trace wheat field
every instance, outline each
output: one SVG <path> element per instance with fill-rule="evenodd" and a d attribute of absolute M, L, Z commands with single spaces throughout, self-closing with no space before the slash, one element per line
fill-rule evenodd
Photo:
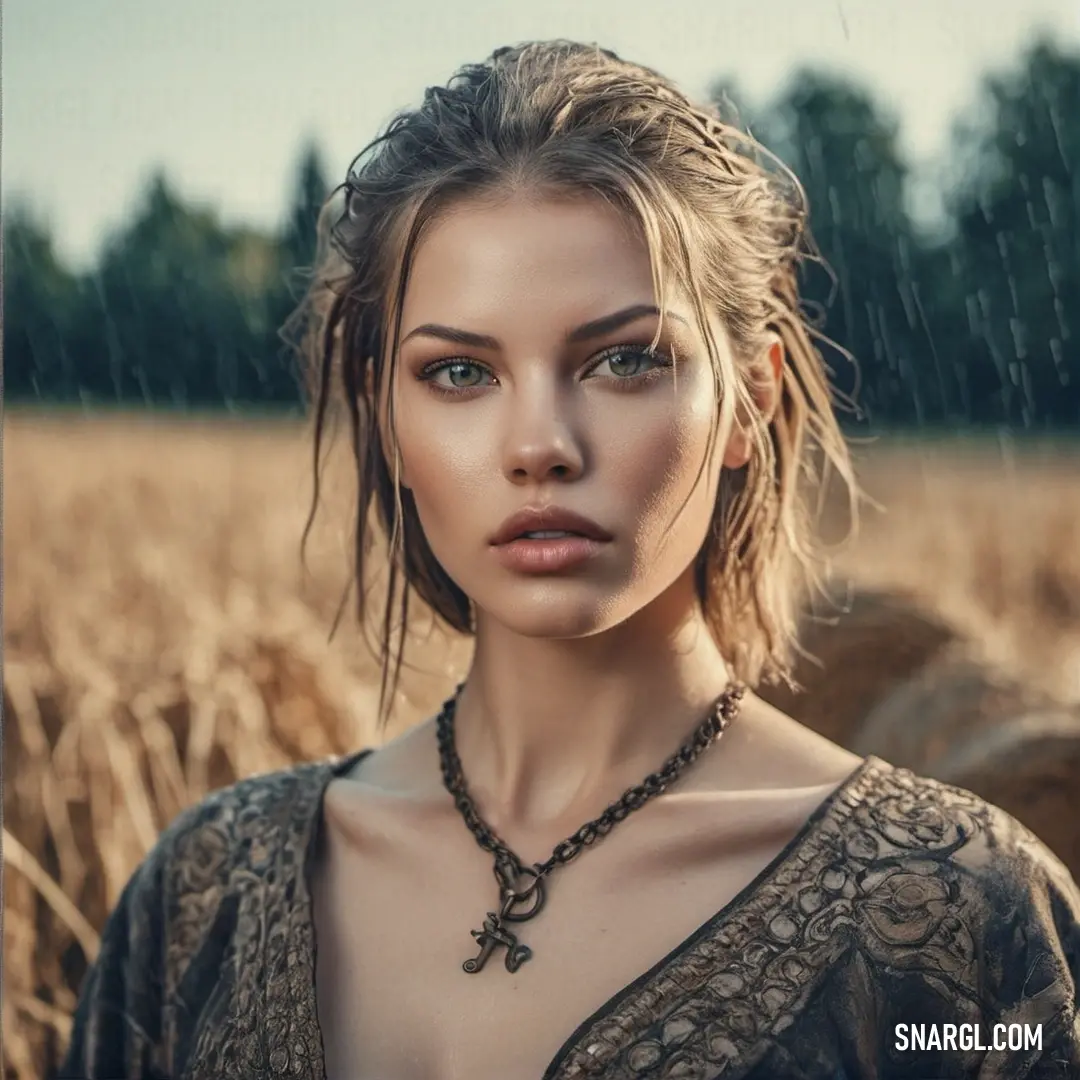
<path fill-rule="evenodd" d="M 311 440 L 301 423 L 85 416 L 16 412 L 4 419 L 4 1073 L 6 1080 L 46 1077 L 66 1044 L 75 996 L 108 909 L 164 824 L 208 791 L 242 776 L 358 747 L 376 739 L 377 671 L 348 605 L 332 642 L 327 638 L 349 580 L 352 487 L 343 431 L 328 461 L 322 509 L 302 564 L 298 545 L 311 495 Z M 861 715 L 903 672 L 892 671 L 890 658 L 917 656 L 910 668 L 960 642 L 966 671 L 994 671 L 1008 689 L 994 699 L 1034 701 L 1075 714 L 1080 698 L 1080 448 L 1066 444 L 888 440 L 856 450 L 862 485 L 883 510 L 866 510 L 861 535 L 837 561 L 835 579 L 867 595 L 892 598 L 907 614 L 875 618 L 879 660 L 844 668 L 844 657 L 871 640 L 869 629 L 823 642 L 827 677 L 801 707 L 816 727 Z M 421 624 L 388 738 L 431 712 L 468 663 L 468 645 Z M 919 712 L 925 720 L 945 697 L 939 671 Z M 978 705 L 987 733 L 1001 718 Z"/>

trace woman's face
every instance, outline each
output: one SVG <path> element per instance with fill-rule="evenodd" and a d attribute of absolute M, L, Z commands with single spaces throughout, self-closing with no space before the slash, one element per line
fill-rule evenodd
<path fill-rule="evenodd" d="M 741 448 L 720 435 L 709 463 L 704 459 L 717 412 L 711 366 L 685 297 L 673 296 L 655 357 L 647 352 L 658 325 L 648 250 L 644 241 L 611 206 L 594 198 L 554 201 L 516 196 L 500 202 L 470 202 L 458 206 L 433 225 L 417 248 L 404 303 L 395 391 L 396 431 L 403 465 L 402 482 L 411 490 L 428 544 L 447 573 L 475 603 L 479 622 L 490 619 L 529 637 L 579 637 L 603 631 L 637 614 L 678 583 L 692 595 L 692 564 L 710 525 L 721 467 L 744 464 Z M 492 544 L 492 538 L 515 511 L 558 506 L 590 519 L 611 539 L 576 545 L 579 559 L 557 563 L 568 542 L 534 540 L 528 550 Z M 583 332 L 580 328 L 633 308 L 638 314 Z M 721 325 L 712 328 L 720 349 L 731 348 Z"/>

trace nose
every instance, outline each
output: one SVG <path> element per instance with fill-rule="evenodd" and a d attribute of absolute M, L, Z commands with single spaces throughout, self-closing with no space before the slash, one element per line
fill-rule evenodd
<path fill-rule="evenodd" d="M 513 483 L 536 483 L 551 479 L 570 480 L 582 475 L 585 465 L 585 455 L 569 409 L 558 387 L 549 384 L 540 385 L 540 380 L 529 380 L 528 384 L 521 386 L 507 395 L 508 403 L 503 451 L 503 471 Z"/>

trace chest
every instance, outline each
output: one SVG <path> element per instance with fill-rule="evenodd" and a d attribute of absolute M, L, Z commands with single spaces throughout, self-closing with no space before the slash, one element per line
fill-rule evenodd
<path fill-rule="evenodd" d="M 662 812 L 611 835 L 547 878 L 545 907 L 531 920 L 503 925 L 532 955 L 515 971 L 507 970 L 508 940 L 493 946 L 478 938 L 499 900 L 492 859 L 462 827 L 430 831 L 424 845 L 369 812 L 361 830 L 344 836 L 331 825 L 314 880 L 315 924 L 320 945 L 316 970 L 317 998 L 328 1080 L 477 1080 L 510 1076 L 524 1080 L 573 1076 L 570 1051 L 587 1053 L 614 1006 L 629 995 L 647 993 L 649 979 L 706 924 L 719 918 L 725 905 L 774 858 L 793 828 L 782 816 L 760 821 L 751 830 L 718 827 L 681 812 L 677 828 Z M 480 971 L 468 974 L 462 964 L 486 955 Z"/>

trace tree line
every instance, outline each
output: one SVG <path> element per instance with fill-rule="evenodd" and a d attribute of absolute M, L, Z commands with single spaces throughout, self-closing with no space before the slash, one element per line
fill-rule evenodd
<path fill-rule="evenodd" d="M 961 427 L 984 425 L 1080 431 L 1080 114 L 1080 55 L 1045 39 L 1030 46 L 1013 70 L 984 79 L 977 113 L 954 131 L 945 183 L 946 228 L 932 236 L 918 226 L 908 209 L 911 169 L 899 150 L 899 124 L 862 86 L 830 74 L 805 69 L 765 108 L 743 117 L 756 137 L 795 171 L 808 195 L 814 241 L 831 273 L 810 262 L 803 272 L 803 294 L 820 330 L 855 358 L 857 369 L 840 355 L 827 356 L 841 390 L 852 392 L 871 426 Z M 160 407 L 301 410 L 303 381 L 279 332 L 302 290 L 302 270 L 313 260 L 317 211 L 332 186 L 315 145 L 307 145 L 299 158 L 288 216 L 278 231 L 224 226 L 214 211 L 186 204 L 162 173 L 152 179 L 128 222 L 107 241 L 89 272 L 74 273 L 58 258 L 50 231 L 23 205 L 6 213 L 4 223 L 4 389 L 9 402 Z M 713 96 L 729 103 L 739 95 L 718 83 Z"/>

